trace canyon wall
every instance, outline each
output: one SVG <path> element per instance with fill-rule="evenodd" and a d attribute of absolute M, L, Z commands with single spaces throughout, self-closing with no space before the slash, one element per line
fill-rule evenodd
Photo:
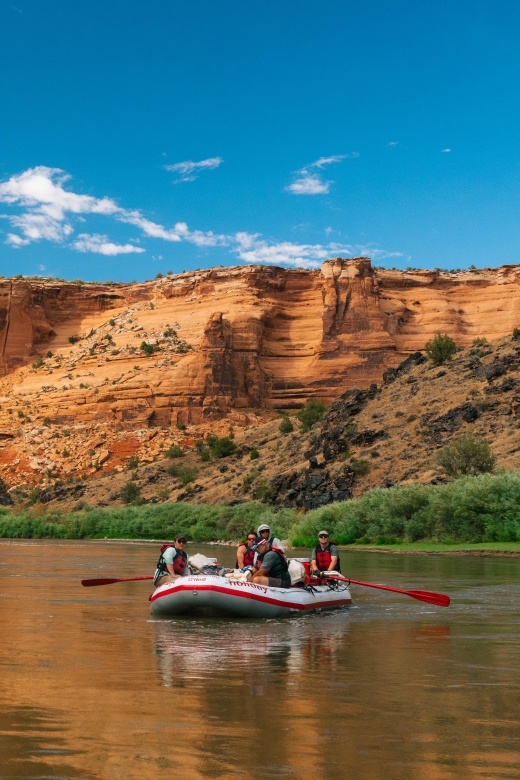
<path fill-rule="evenodd" d="M 181 423 L 197 425 L 232 413 L 237 422 L 245 422 L 254 410 L 297 409 L 311 397 L 328 402 L 352 386 L 365 387 L 380 380 L 383 372 L 423 345 L 437 331 L 447 332 L 465 347 L 477 336 L 492 339 L 504 336 L 520 323 L 520 270 L 515 266 L 453 274 L 429 271 L 403 272 L 375 269 L 368 258 L 337 259 L 325 262 L 319 271 L 304 271 L 260 266 L 219 268 L 172 276 L 139 284 L 78 284 L 18 279 L 0 280 L 0 394 L 3 398 L 0 422 L 11 424 L 4 407 L 23 397 L 32 407 L 32 415 L 64 421 L 110 420 L 123 428 Z M 157 350 L 149 357 L 139 348 L 144 340 Z M 31 367 L 38 355 L 44 359 L 41 366 Z M 70 336 L 80 339 L 71 345 Z"/>

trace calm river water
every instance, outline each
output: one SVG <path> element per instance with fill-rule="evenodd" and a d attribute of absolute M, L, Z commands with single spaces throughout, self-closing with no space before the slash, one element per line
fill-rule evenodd
<path fill-rule="evenodd" d="M 12 542 L 0 541 L 1 642 L 0 647 L 0 778 L 83 778 L 156 780 L 161 774 L 185 778 L 332 780 L 369 779 L 520 778 L 520 560 L 427 557 L 358 553 L 343 554 L 343 571 L 355 578 L 404 587 L 445 591 L 454 602 L 449 609 L 432 607 L 409 598 L 353 586 L 354 607 L 337 612 L 258 622 L 215 619 L 152 620 L 148 609 L 149 581 L 83 589 L 79 579 L 91 576 L 132 576 L 154 573 L 158 545 L 90 543 Z M 234 551 L 228 548 L 215 548 L 221 564 L 233 564 Z"/>

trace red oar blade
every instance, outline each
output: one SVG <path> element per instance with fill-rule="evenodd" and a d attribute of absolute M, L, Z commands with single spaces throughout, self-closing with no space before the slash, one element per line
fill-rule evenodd
<path fill-rule="evenodd" d="M 450 604 L 450 597 L 444 594 L 425 591 L 420 591 L 410 590 L 405 592 L 413 598 L 424 602 L 433 604 L 444 607 L 448 607 Z"/>
<path fill-rule="evenodd" d="M 134 581 L 147 580 L 152 580 L 154 576 L 140 576 L 142 577 L 118 578 L 101 578 L 85 579 L 81 581 L 82 586 L 87 587 L 97 586 L 104 585 L 112 584 L 122 582 Z"/>
<path fill-rule="evenodd" d="M 400 589 L 373 583 L 369 583 L 339 576 L 331 576 L 330 579 L 351 583 L 363 586 L 407 595 L 413 598 L 421 601 L 439 606 L 446 607 L 450 605 L 450 598 L 444 594 L 426 591 Z"/>

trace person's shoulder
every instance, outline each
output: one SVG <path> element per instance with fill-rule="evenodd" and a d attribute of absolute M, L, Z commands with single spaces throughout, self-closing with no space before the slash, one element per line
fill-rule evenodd
<path fill-rule="evenodd" d="M 177 554 L 175 547 L 171 546 L 173 547 L 169 547 L 164 551 L 163 556 L 165 560 L 169 562 L 173 561 Z"/>
<path fill-rule="evenodd" d="M 331 543 L 330 546 L 330 551 L 332 555 L 334 555 L 338 554 L 338 548 L 336 544 L 335 543 Z"/>

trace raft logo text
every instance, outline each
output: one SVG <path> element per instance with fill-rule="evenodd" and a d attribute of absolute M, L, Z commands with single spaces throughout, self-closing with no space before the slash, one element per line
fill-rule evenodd
<path fill-rule="evenodd" d="M 230 580 L 229 584 L 236 587 L 244 587 L 256 589 L 262 591 L 264 594 L 267 593 L 267 587 L 258 585 L 254 583 L 249 583 L 240 581 L 236 581 Z"/>

